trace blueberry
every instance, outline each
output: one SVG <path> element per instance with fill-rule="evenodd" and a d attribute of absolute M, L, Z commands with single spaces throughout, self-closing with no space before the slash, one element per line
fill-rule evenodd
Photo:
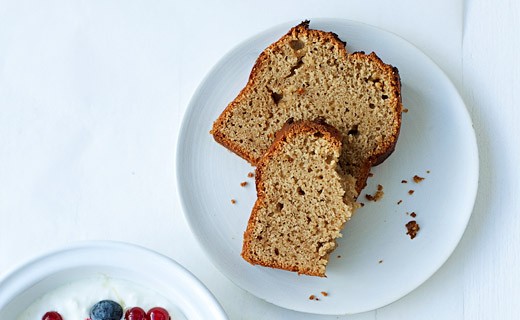
<path fill-rule="evenodd" d="M 102 300 L 95 304 L 90 311 L 90 318 L 93 320 L 120 320 L 123 315 L 123 310 L 121 306 L 117 303 L 113 301 L 109 300 Z"/>

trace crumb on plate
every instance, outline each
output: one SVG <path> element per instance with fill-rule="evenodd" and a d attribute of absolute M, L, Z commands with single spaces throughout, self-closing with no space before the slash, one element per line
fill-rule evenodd
<path fill-rule="evenodd" d="M 365 197 L 367 200 L 377 202 L 375 201 L 379 201 L 384 195 L 383 186 L 379 184 L 377 187 L 377 190 L 375 194 L 374 195 L 366 194 Z"/>
<path fill-rule="evenodd" d="M 419 175 L 414 175 L 413 180 L 415 183 L 418 183 L 424 180 L 426 178 L 422 177 L 418 176 Z"/>
<path fill-rule="evenodd" d="M 420 227 L 418 223 L 414 220 L 411 220 L 405 225 L 407 229 L 407 233 L 406 234 L 410 236 L 410 239 L 414 239 L 420 229 Z"/>

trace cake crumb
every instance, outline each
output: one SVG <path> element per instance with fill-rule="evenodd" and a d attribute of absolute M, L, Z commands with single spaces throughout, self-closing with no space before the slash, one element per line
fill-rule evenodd
<path fill-rule="evenodd" d="M 328 293 L 324 291 L 322 291 L 321 294 L 325 297 L 329 296 L 328 295 Z"/>
<path fill-rule="evenodd" d="M 418 215 L 414 212 L 413 212 L 409 214 L 411 215 L 410 216 L 414 218 Z"/>
<path fill-rule="evenodd" d="M 383 263 L 383 260 L 379 260 L 378 262 L 379 264 Z"/>
<path fill-rule="evenodd" d="M 427 170 L 426 173 L 429 174 L 430 172 L 430 170 Z"/>
<path fill-rule="evenodd" d="M 236 204 L 236 200 L 235 199 L 231 199 L 231 203 L 234 204 Z"/>
<path fill-rule="evenodd" d="M 372 177 L 375 175 L 371 172 L 369 172 L 368 177 Z"/>
<path fill-rule="evenodd" d="M 412 195 L 414 192 L 414 190 L 409 190 L 408 193 L 410 195 Z"/>
<path fill-rule="evenodd" d="M 375 194 L 374 195 L 366 194 L 365 197 L 367 200 L 377 202 L 375 201 L 379 201 L 384 196 L 383 187 L 383 186 L 379 184 L 377 187 L 377 190 Z"/>
<path fill-rule="evenodd" d="M 309 298 L 309 300 L 314 300 L 316 298 L 315 295 L 310 295 Z"/>
<path fill-rule="evenodd" d="M 341 255 L 338 255 L 337 258 L 341 258 Z"/>
<path fill-rule="evenodd" d="M 401 183 L 405 184 L 409 182 L 407 180 L 403 180 L 402 179 Z"/>
<path fill-rule="evenodd" d="M 413 180 L 415 183 L 418 183 L 424 180 L 426 178 L 422 177 L 418 176 L 419 175 L 414 175 Z"/>
<path fill-rule="evenodd" d="M 247 177 L 251 178 L 254 177 L 254 173 L 253 172 L 249 172 L 247 175 Z"/>
<path fill-rule="evenodd" d="M 409 109 L 405 108 L 401 111 L 404 113 L 408 113 Z"/>
<path fill-rule="evenodd" d="M 414 220 L 411 220 L 405 225 L 407 229 L 407 233 L 406 234 L 410 236 L 410 239 L 414 239 L 420 229 L 420 227 L 418 223 Z"/>
<path fill-rule="evenodd" d="M 402 200 L 399 200 L 397 203 L 397 205 L 400 205 L 402 202 Z"/>
<path fill-rule="evenodd" d="M 240 183 L 240 186 L 243 187 L 247 186 L 248 183 L 245 181 L 244 181 Z"/>
<path fill-rule="evenodd" d="M 366 205 L 364 203 L 360 203 L 360 206 L 363 207 Z"/>

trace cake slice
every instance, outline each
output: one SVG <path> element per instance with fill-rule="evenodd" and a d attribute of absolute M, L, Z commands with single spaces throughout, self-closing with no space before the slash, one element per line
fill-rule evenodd
<path fill-rule="evenodd" d="M 338 165 L 338 161 L 342 148 L 341 135 L 336 129 L 326 124 L 309 121 L 301 121 L 285 125 L 265 155 L 258 161 L 255 175 L 258 198 L 253 208 L 244 236 L 242 256 L 245 260 L 253 264 L 293 271 L 303 274 L 317 276 L 324 276 L 329 254 L 336 246 L 336 238 L 341 237 L 341 230 L 345 222 L 349 219 L 357 205 L 354 201 L 346 199 L 345 194 L 355 189 L 355 179 L 348 174 L 344 174 Z"/>
<path fill-rule="evenodd" d="M 366 180 L 371 166 L 379 164 L 393 152 L 400 131 L 402 106 L 401 102 L 399 73 L 397 69 L 384 63 L 373 53 L 367 55 L 362 52 L 348 54 L 344 43 L 334 33 L 309 29 L 309 22 L 305 21 L 291 30 L 261 53 L 252 70 L 247 84 L 238 95 L 225 109 L 214 123 L 211 132 L 215 140 L 248 161 L 253 165 L 257 164 L 274 140 L 275 134 L 289 118 L 296 120 L 312 120 L 320 117 L 340 131 L 343 143 L 349 147 L 343 149 L 340 158 L 340 164 L 344 170 L 356 179 L 356 196 L 366 184 Z"/>

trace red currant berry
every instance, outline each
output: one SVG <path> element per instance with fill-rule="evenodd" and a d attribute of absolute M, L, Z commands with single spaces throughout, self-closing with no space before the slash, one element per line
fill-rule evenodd
<path fill-rule="evenodd" d="M 54 311 L 50 311 L 50 312 L 45 313 L 43 317 L 42 316 L 42 320 L 63 320 L 61 316 L 58 312 Z"/>
<path fill-rule="evenodd" d="M 171 319 L 169 315 L 168 311 L 163 308 L 159 307 L 155 307 L 151 309 L 150 309 L 147 314 L 147 320 L 169 320 Z"/>
<path fill-rule="evenodd" d="M 138 307 L 134 307 L 127 310 L 124 317 L 125 320 L 146 320 L 146 313 L 142 308 Z"/>

